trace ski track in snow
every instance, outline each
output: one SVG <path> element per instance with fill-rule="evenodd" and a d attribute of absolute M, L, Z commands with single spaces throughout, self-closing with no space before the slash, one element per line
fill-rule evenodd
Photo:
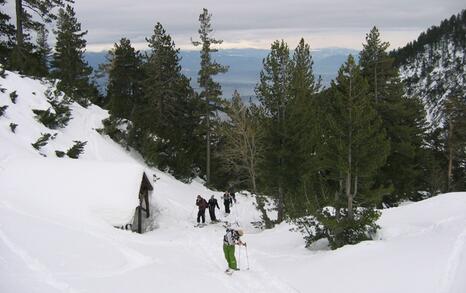
<path fill-rule="evenodd" d="M 300 292 L 282 282 L 278 281 L 277 277 L 269 275 L 258 263 L 252 263 L 254 270 L 247 270 L 247 262 L 245 249 L 244 247 L 236 246 L 235 253 L 239 271 L 235 272 L 230 276 L 224 274 L 223 277 L 215 277 L 218 279 L 223 281 L 226 287 L 234 289 L 233 292 L 256 293 L 269 293 L 292 292 Z M 202 251 L 202 255 L 206 256 L 213 270 L 223 272 L 227 267 L 226 261 L 223 257 L 222 239 L 213 243 L 207 239 L 213 238 L 202 237 L 201 240 L 195 243 L 196 249 Z M 217 274 L 213 274 L 212 276 L 217 276 Z M 210 233 L 212 231 L 205 231 Z"/>
<path fill-rule="evenodd" d="M 98 233 L 92 232 L 86 229 L 80 229 L 59 223 L 46 218 L 26 213 L 11 206 L 5 203 L 0 205 L 0 211 L 2 206 L 17 214 L 56 226 L 86 234 L 98 240 L 100 240 L 110 247 L 112 247 L 126 258 L 126 265 L 117 269 L 104 272 L 96 271 L 98 272 L 91 271 L 84 273 L 75 274 L 73 273 L 57 273 L 56 275 L 66 276 L 78 278 L 84 277 L 87 278 L 101 278 L 118 275 L 121 275 L 141 267 L 146 266 L 155 262 L 155 260 L 125 245 L 116 238 L 108 237 Z M 5 237 L 7 236 L 3 233 Z"/>
<path fill-rule="evenodd" d="M 0 239 L 12 253 L 18 256 L 30 270 L 35 272 L 40 275 L 40 280 L 54 288 L 60 290 L 60 292 L 78 293 L 80 292 L 74 289 L 67 283 L 58 280 L 54 277 L 52 273 L 47 270 L 47 268 L 36 259 L 29 255 L 26 250 L 21 249 L 10 240 L 0 229 Z"/>
<path fill-rule="evenodd" d="M 464 280 L 466 276 L 462 276 L 457 272 L 462 260 L 465 256 L 466 250 L 466 229 L 463 230 L 458 236 L 453 245 L 452 250 L 448 259 L 445 271 L 441 281 L 439 293 L 452 293 L 453 291 L 452 285 L 453 285 L 455 280 Z M 466 221 L 463 221 L 462 225 L 466 226 Z M 457 293 L 462 293 L 458 291 Z"/>

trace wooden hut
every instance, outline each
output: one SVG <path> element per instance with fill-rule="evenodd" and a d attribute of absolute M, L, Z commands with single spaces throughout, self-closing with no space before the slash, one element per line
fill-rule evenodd
<path fill-rule="evenodd" d="M 138 233 L 142 233 L 142 229 L 144 221 L 143 212 L 145 212 L 145 217 L 148 218 L 150 217 L 150 208 L 149 195 L 152 190 L 153 192 L 153 187 L 148 178 L 145 172 L 143 172 L 140 186 L 139 195 L 139 205 L 136 209 L 136 212 L 134 218 L 136 221 L 137 230 L 136 227 L 133 227 L 133 231 L 137 231 Z"/>

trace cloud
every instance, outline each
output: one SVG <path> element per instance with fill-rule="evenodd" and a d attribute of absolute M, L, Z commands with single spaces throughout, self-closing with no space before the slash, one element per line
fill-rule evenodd
<path fill-rule="evenodd" d="M 203 7 L 207 7 L 213 15 L 214 36 L 225 41 L 223 47 L 243 47 L 268 48 L 272 40 L 283 39 L 289 41 L 291 46 L 301 37 L 305 37 L 313 47 L 341 47 L 360 48 L 366 32 L 374 25 L 378 26 L 384 39 L 389 41 L 393 47 L 398 47 L 415 38 L 422 31 L 455 13 L 459 13 L 464 5 L 463 0 L 393 0 L 389 1 L 371 0 L 247 0 L 206 0 L 202 1 L 190 0 L 155 1 L 151 0 L 78 0 L 75 5 L 78 17 L 84 29 L 89 31 L 87 38 L 90 50 L 107 49 L 122 37 L 128 37 L 133 42 L 144 48 L 145 38 L 150 35 L 156 22 L 161 22 L 174 39 L 177 45 L 183 48 L 191 48 L 190 37 L 197 38 L 198 17 Z"/>

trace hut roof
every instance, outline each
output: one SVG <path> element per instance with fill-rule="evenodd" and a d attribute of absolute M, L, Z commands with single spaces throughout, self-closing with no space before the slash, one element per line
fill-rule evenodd
<path fill-rule="evenodd" d="M 142 166 L 132 163 L 87 161 L 83 160 L 42 158 L 38 159 L 16 160 L 1 166 L 0 173 L 0 198 L 6 198 L 10 201 L 14 201 L 24 206 L 49 211 L 53 214 L 59 214 L 78 219 L 100 219 L 114 226 L 126 224 L 130 221 L 139 202 L 138 195 L 142 183 L 151 190 L 152 186 L 147 178 L 143 179 L 145 175 Z"/>

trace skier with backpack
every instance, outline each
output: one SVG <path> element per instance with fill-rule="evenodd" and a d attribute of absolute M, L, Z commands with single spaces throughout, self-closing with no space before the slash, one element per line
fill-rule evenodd
<path fill-rule="evenodd" d="M 216 206 L 219 210 L 220 209 L 217 199 L 215 199 L 214 195 L 212 195 L 208 202 L 209 214 L 210 218 L 212 222 L 217 222 L 216 216 L 215 214 L 215 210 Z"/>
<path fill-rule="evenodd" d="M 202 217 L 202 224 L 205 224 L 205 211 L 208 206 L 208 204 L 206 200 L 199 195 L 198 194 L 196 201 L 196 206 L 198 206 L 198 210 L 197 219 L 198 226 L 200 226 L 200 221 Z"/>
<path fill-rule="evenodd" d="M 238 270 L 235 254 L 235 245 L 244 245 L 246 248 L 246 243 L 241 241 L 240 237 L 244 235 L 243 230 L 239 229 L 238 230 L 227 228 L 223 240 L 223 249 L 226 260 L 228 264 L 228 268 L 225 272 L 228 274 L 232 274 L 233 272 Z"/>

